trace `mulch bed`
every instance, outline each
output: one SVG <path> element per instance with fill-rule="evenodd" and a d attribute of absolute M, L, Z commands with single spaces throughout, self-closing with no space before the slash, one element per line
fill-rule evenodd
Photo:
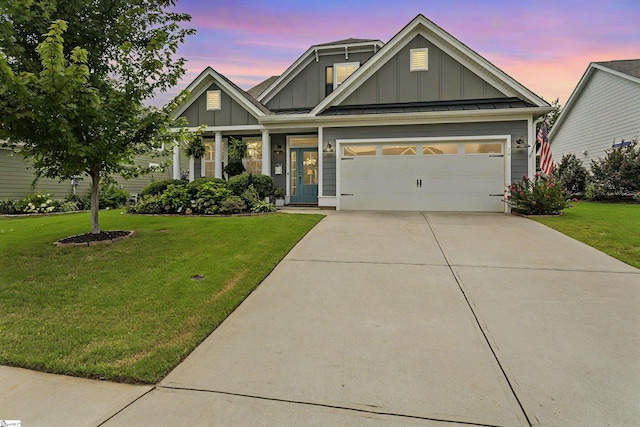
<path fill-rule="evenodd" d="M 57 247 L 78 246 L 92 246 L 98 244 L 107 244 L 116 242 L 126 238 L 132 237 L 135 233 L 134 231 L 122 230 L 113 230 L 109 231 L 102 231 L 98 234 L 88 233 L 72 236 L 62 239 L 54 243 Z"/>

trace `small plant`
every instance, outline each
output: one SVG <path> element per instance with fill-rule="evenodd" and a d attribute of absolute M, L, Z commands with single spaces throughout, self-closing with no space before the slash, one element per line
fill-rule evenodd
<path fill-rule="evenodd" d="M 164 213 L 164 207 L 161 199 L 161 195 L 148 195 L 140 198 L 137 204 L 129 207 L 127 211 L 131 213 L 146 214 L 159 214 Z"/>
<path fill-rule="evenodd" d="M 18 209 L 20 213 L 50 213 L 56 211 L 58 206 L 57 202 L 50 198 L 48 194 L 39 193 L 35 193 L 27 196 L 18 202 Z"/>
<path fill-rule="evenodd" d="M 0 199 L 0 214 L 16 214 L 20 213 L 19 206 L 18 202 L 17 202 L 13 200 L 9 200 L 1 201 Z"/>
<path fill-rule="evenodd" d="M 194 181 L 187 183 L 187 189 L 192 198 L 196 197 L 197 194 L 203 184 L 208 183 L 214 183 L 219 185 L 217 186 L 226 186 L 226 182 L 224 179 L 216 178 L 204 177 L 195 179 Z"/>
<path fill-rule="evenodd" d="M 181 185 L 170 184 L 160 196 L 160 199 L 165 213 L 183 213 L 190 204 L 190 196 L 185 185 L 179 184 Z"/>
<path fill-rule="evenodd" d="M 572 153 L 564 156 L 554 169 L 552 175 L 558 183 L 559 183 L 572 195 L 583 195 L 585 191 L 588 174 L 581 161 Z"/>
<path fill-rule="evenodd" d="M 246 205 L 240 196 L 231 195 L 227 198 L 221 202 L 219 209 L 219 213 L 224 214 L 235 214 L 240 213 L 246 210 Z"/>
<path fill-rule="evenodd" d="M 253 185 L 251 185 L 242 193 L 241 197 L 245 202 L 249 210 L 252 210 L 257 203 L 261 201 L 257 191 Z"/>
<path fill-rule="evenodd" d="M 275 198 L 280 199 L 284 199 L 286 195 L 285 189 L 283 188 L 277 188 L 276 190 L 275 188 L 274 194 Z"/>
<path fill-rule="evenodd" d="M 640 203 L 640 191 L 639 191 L 633 195 L 633 199 L 634 203 Z"/>
<path fill-rule="evenodd" d="M 561 211 L 571 206 L 566 196 L 566 190 L 552 178 L 543 178 L 537 173 L 533 179 L 526 176 L 519 182 L 511 184 L 508 188 L 508 194 L 505 201 L 514 211 L 524 214 L 531 215 L 546 215 L 557 214 Z"/>
<path fill-rule="evenodd" d="M 230 178 L 228 182 L 228 186 L 235 195 L 241 196 L 247 189 L 251 185 L 253 185 L 257 192 L 260 199 L 264 199 L 273 195 L 275 186 L 273 178 L 269 176 L 261 174 L 242 174 Z"/>
<path fill-rule="evenodd" d="M 77 206 L 75 210 L 79 211 L 84 210 L 90 210 L 90 196 L 82 196 L 75 194 L 67 196 L 64 200 L 63 204 L 69 203 L 73 203 Z"/>
<path fill-rule="evenodd" d="M 184 151 L 186 155 L 192 157 L 197 158 L 201 158 L 205 156 L 206 150 L 203 140 L 200 136 L 196 138 L 192 139 Z"/>
<path fill-rule="evenodd" d="M 141 196 L 152 195 L 158 195 L 163 193 L 169 185 L 173 184 L 174 185 L 179 185 L 187 183 L 183 180 L 173 179 L 166 179 L 164 180 L 152 181 L 143 188 L 140 194 Z"/>
<path fill-rule="evenodd" d="M 192 201 L 191 207 L 193 208 L 194 212 L 205 214 L 215 214 L 219 212 L 221 203 L 232 195 L 232 192 L 223 184 L 211 181 L 212 182 L 205 182 L 201 184 L 195 197 Z"/>
<path fill-rule="evenodd" d="M 127 201 L 130 196 L 129 192 L 123 189 L 118 188 L 115 183 L 108 183 L 103 185 L 100 191 L 99 196 L 99 209 L 115 208 L 119 208 L 125 205 Z"/>
<path fill-rule="evenodd" d="M 275 206 L 272 204 L 268 202 L 262 201 L 258 201 L 251 209 L 252 212 L 257 213 L 273 212 L 277 210 Z"/>
<path fill-rule="evenodd" d="M 74 212 L 79 211 L 78 206 L 75 202 L 71 201 L 65 201 L 60 204 L 59 209 L 60 212 Z"/>

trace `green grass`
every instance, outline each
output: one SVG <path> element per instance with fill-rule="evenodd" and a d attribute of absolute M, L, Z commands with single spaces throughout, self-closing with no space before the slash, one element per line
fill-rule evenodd
<path fill-rule="evenodd" d="M 640 269 L 640 205 L 584 202 L 575 202 L 573 208 L 565 210 L 563 216 L 546 218 L 534 218 L 535 220 L 599 250 L 615 258 Z"/>
<path fill-rule="evenodd" d="M 100 214 L 102 230 L 128 229 L 137 231 L 136 237 L 111 244 L 86 247 L 55 248 L 53 241 L 90 230 L 88 213 L 20 218 L 0 218 L 0 363 L 50 372 L 135 383 L 156 383 L 181 361 L 222 322 L 271 271 L 289 251 L 323 216 L 317 215 L 276 214 L 242 217 L 178 217 L 125 215 L 118 211 L 105 211 Z M 206 276 L 201 280 L 190 280 L 193 275 Z"/>

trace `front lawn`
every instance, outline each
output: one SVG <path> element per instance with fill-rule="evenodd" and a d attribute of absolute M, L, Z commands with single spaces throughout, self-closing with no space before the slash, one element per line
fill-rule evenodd
<path fill-rule="evenodd" d="M 138 236 L 109 245 L 63 248 L 53 247 L 54 240 L 89 231 L 89 213 L 6 219 L 0 219 L 0 363 L 50 372 L 136 383 L 156 383 L 181 361 L 223 321 L 266 276 L 299 240 L 321 219 L 321 215 L 276 214 L 244 217 L 154 217 L 125 215 L 120 211 L 100 212 L 102 230 L 134 229 Z"/>
<path fill-rule="evenodd" d="M 575 202 L 574 207 L 564 211 L 565 215 L 560 217 L 542 218 L 535 218 L 535 220 L 599 250 L 632 266 L 640 268 L 640 205 L 584 202 Z"/>

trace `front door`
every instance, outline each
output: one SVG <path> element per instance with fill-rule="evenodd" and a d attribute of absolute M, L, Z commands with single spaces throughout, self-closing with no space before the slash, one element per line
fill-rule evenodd
<path fill-rule="evenodd" d="M 290 148 L 290 155 L 291 174 L 290 179 L 290 203 L 305 203 L 318 204 L 318 151 L 316 147 L 304 147 L 302 148 Z"/>

